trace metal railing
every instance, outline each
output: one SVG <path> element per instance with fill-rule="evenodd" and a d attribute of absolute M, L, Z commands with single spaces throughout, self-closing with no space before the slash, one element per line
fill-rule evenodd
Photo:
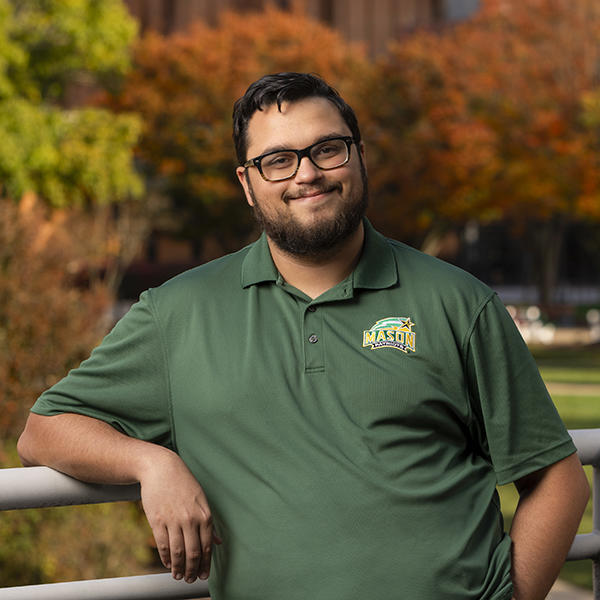
<path fill-rule="evenodd" d="M 0 511 L 31 508 L 40 508 L 122 501 L 135 501 L 140 499 L 140 485 L 102 485 L 85 483 L 46 467 L 0 469 Z M 0 588 L 0 600 L 30 600 L 34 598 L 48 600 L 147 600 L 204 598 L 209 595 L 207 582 L 199 580 L 192 584 L 174 580 L 169 572 L 149 575 L 34 585 Z"/>
<path fill-rule="evenodd" d="M 569 431 L 576 445 L 578 455 L 583 465 L 591 465 L 593 469 L 592 498 L 593 520 L 591 533 L 577 535 L 567 556 L 567 561 L 572 561 L 586 559 L 592 559 L 593 583 L 594 600 L 600 600 L 600 429 L 577 429 Z"/>
<path fill-rule="evenodd" d="M 123 501 L 140 500 L 140 485 L 101 485 L 84 483 L 46 467 L 0 469 L 0 511 L 19 509 Z M 0 600 L 29 600 L 33 598 L 48 600 L 129 600 L 180 599 L 201 598 L 210 595 L 206 581 L 197 581 L 192 584 L 174 580 L 168 572 L 150 575 L 0 588 Z M 593 559 L 594 599 L 600 600 L 600 429 L 579 429 L 570 431 L 582 463 L 593 466 L 593 525 L 591 533 L 577 535 L 567 557 L 568 561 Z"/>

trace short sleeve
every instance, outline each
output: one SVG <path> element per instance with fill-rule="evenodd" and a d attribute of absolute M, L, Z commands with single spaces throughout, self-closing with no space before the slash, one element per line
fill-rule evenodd
<path fill-rule="evenodd" d="M 69 412 L 89 416 L 105 421 L 130 436 L 172 447 L 170 402 L 165 350 L 154 309 L 150 290 L 142 294 L 139 300 L 104 339 L 87 360 L 51 388 L 43 393 L 32 408 L 32 412 L 48 416 Z"/>
<path fill-rule="evenodd" d="M 476 428 L 479 432 L 481 442 L 492 463 L 499 485 L 511 482 L 556 462 L 577 451 L 549 395 L 533 358 L 510 316 L 495 293 L 481 310 L 466 341 L 467 372 L 471 402 Z"/>

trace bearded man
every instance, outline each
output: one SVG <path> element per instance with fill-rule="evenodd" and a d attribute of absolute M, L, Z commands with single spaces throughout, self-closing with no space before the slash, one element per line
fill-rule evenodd
<path fill-rule="evenodd" d="M 162 560 L 176 579 L 208 578 L 213 600 L 284 600 L 304 599 L 531 600 L 544 598 L 564 560 L 589 495 L 588 486 L 572 442 L 556 412 L 528 350 L 494 292 L 468 274 L 377 233 L 365 217 L 367 194 L 365 149 L 354 112 L 335 90 L 318 77 L 297 72 L 265 76 L 252 85 L 234 107 L 234 139 L 239 165 L 236 172 L 246 197 L 264 231 L 255 244 L 192 270 L 146 292 L 85 362 L 37 400 L 18 446 L 24 465 L 45 464 L 83 480 L 108 483 L 140 482 L 143 505 Z M 521 498 L 510 532 L 504 531 L 495 485 L 514 481 Z"/>

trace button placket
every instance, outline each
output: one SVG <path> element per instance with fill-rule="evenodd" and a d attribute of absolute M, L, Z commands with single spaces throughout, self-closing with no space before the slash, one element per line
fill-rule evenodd
<path fill-rule="evenodd" d="M 304 347 L 305 371 L 320 371 L 324 370 L 324 346 L 322 336 L 322 310 L 316 310 L 316 307 L 311 306 L 306 309 L 304 313 L 304 323 L 303 331 Z"/>

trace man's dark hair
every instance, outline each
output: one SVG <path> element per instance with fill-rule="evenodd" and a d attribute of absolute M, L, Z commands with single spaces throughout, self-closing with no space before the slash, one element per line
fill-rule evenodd
<path fill-rule="evenodd" d="M 303 73 L 287 72 L 264 76 L 250 85 L 243 96 L 235 102 L 233 112 L 233 138 L 237 157 L 239 164 L 243 164 L 246 160 L 247 147 L 248 143 L 247 136 L 248 123 L 255 112 L 276 104 L 280 111 L 283 102 L 290 102 L 297 101 L 312 97 L 323 97 L 332 102 L 338 109 L 357 143 L 361 138 L 357 119 L 353 110 L 343 99 L 335 89 L 330 86 L 321 78 L 313 74 Z"/>

